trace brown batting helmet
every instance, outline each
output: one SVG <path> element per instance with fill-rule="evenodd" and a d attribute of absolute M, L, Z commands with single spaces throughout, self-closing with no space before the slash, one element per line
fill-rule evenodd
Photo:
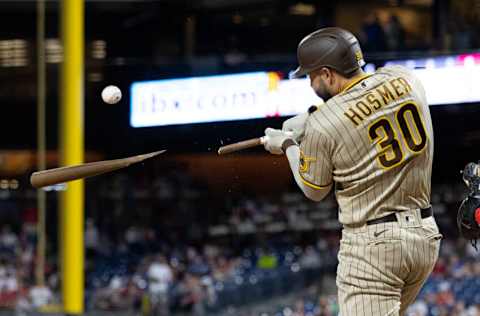
<path fill-rule="evenodd" d="M 342 74 L 347 75 L 358 69 L 365 64 L 360 46 L 358 41 L 354 35 L 348 31 L 337 27 L 323 28 L 312 33 L 303 38 L 299 44 L 297 50 L 297 58 L 300 66 L 288 76 L 291 78 L 299 78 L 321 67 L 330 67 Z"/>

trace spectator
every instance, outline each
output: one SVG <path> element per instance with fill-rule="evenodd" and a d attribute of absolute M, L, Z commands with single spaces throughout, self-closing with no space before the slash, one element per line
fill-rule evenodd
<path fill-rule="evenodd" d="M 366 18 L 362 28 L 363 41 L 364 41 L 363 45 L 363 49 L 367 52 L 384 51 L 386 50 L 385 35 L 384 31 L 381 25 L 378 16 L 374 13 L 370 13 Z"/>
<path fill-rule="evenodd" d="M 38 310 L 45 306 L 53 303 L 54 302 L 54 298 L 53 294 L 50 289 L 46 286 L 42 285 L 38 285 L 32 287 L 29 292 L 29 298 L 31 303 L 31 307 L 35 310 Z"/>
<path fill-rule="evenodd" d="M 149 297 L 151 302 L 152 310 L 154 311 L 154 315 L 169 315 L 169 302 L 168 291 L 171 284 L 173 280 L 173 274 L 171 269 L 166 259 L 163 255 L 157 255 L 153 262 L 150 265 L 147 272 L 148 282 L 149 283 L 148 288 Z"/>
<path fill-rule="evenodd" d="M 133 246 L 138 244 L 142 242 L 142 233 L 141 228 L 135 225 L 133 225 L 128 228 L 125 233 L 125 240 L 129 246 Z"/>
<path fill-rule="evenodd" d="M 7 272 L 2 284 L 2 292 L 13 293 L 18 291 L 19 287 L 16 275 L 16 271 L 13 269 L 8 269 Z"/>
<path fill-rule="evenodd" d="M 443 257 L 439 257 L 439 258 L 432 272 L 432 276 L 441 276 L 445 274 L 447 270 L 447 267 L 445 263 L 445 259 Z"/>
<path fill-rule="evenodd" d="M 473 33 L 470 25 L 468 25 L 466 21 L 462 18 L 458 17 L 454 17 L 451 21 L 450 27 L 451 25 L 452 45 L 451 49 L 456 50 L 463 50 L 472 48 L 473 38 Z"/>
<path fill-rule="evenodd" d="M 16 235 L 12 232 L 10 226 L 6 225 L 5 226 L 4 225 L 0 234 L 0 250 L 7 253 L 12 254 L 14 253 L 18 244 L 18 239 Z"/>
<path fill-rule="evenodd" d="M 480 316 L 480 304 L 475 304 L 471 306 L 467 309 L 467 316 Z"/>
<path fill-rule="evenodd" d="M 99 289 L 95 294 L 94 301 L 94 307 L 104 310 L 115 310 L 128 308 L 127 304 L 125 304 L 129 302 L 124 301 L 123 295 L 122 295 L 125 287 L 125 283 L 123 278 L 118 275 L 114 275 L 111 279 L 107 287 Z"/>
<path fill-rule="evenodd" d="M 313 246 L 307 246 L 299 261 L 299 263 L 302 268 L 309 269 L 319 268 L 321 265 L 321 260 L 320 256 Z"/>
<path fill-rule="evenodd" d="M 409 316 L 428 316 L 428 307 L 426 303 L 422 300 L 418 300 L 408 308 L 406 314 Z"/>
<path fill-rule="evenodd" d="M 404 49 L 405 45 L 405 31 L 399 19 L 396 15 L 391 15 L 385 27 L 385 34 L 386 42 L 388 50 L 393 51 L 399 51 Z"/>
<path fill-rule="evenodd" d="M 191 263 L 190 263 L 187 271 L 196 275 L 205 275 L 210 272 L 210 268 L 201 256 L 197 255 L 191 259 Z"/>
<path fill-rule="evenodd" d="M 462 301 L 457 301 L 455 305 L 452 311 L 452 312 L 451 316 L 468 316 L 467 313 L 467 311 L 465 307 L 465 303 Z"/>
<path fill-rule="evenodd" d="M 455 303 L 453 294 L 451 290 L 451 284 L 447 281 L 443 281 L 443 282 L 439 284 L 438 289 L 439 291 L 437 297 L 437 304 L 440 306 L 445 306 L 448 308 L 452 308 L 454 304 Z"/>
<path fill-rule="evenodd" d="M 95 255 L 98 249 L 99 243 L 99 233 L 97 228 L 93 220 L 94 219 L 89 218 L 86 220 L 85 241 L 85 246 L 87 254 L 87 256 L 91 255 Z"/>
<path fill-rule="evenodd" d="M 187 273 L 185 277 L 185 285 L 186 291 L 181 302 L 182 307 L 188 306 L 192 316 L 202 316 L 206 314 L 206 292 L 199 276 L 195 275 L 196 274 Z"/>
<path fill-rule="evenodd" d="M 239 44 L 238 38 L 235 36 L 230 36 L 228 40 L 228 46 L 227 50 L 224 55 L 224 61 L 225 65 L 230 66 L 236 66 L 240 64 L 245 62 L 247 59 L 247 55 L 239 49 L 240 45 Z"/>

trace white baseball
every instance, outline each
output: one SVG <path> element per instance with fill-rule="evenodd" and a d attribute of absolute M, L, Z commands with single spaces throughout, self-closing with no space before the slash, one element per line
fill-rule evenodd
<path fill-rule="evenodd" d="M 122 96 L 121 90 L 116 86 L 112 85 L 108 85 L 110 86 L 105 87 L 102 92 L 101 95 L 104 102 L 110 104 L 115 104 L 121 100 Z"/>

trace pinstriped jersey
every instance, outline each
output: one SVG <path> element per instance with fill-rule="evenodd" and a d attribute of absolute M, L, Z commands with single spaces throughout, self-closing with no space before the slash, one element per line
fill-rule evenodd
<path fill-rule="evenodd" d="M 406 68 L 399 66 L 379 68 L 374 74 L 357 78 L 339 94 L 331 98 L 308 118 L 304 137 L 300 145 L 300 174 L 307 185 L 319 189 L 335 182 L 335 192 L 339 207 L 339 221 L 345 225 L 362 225 L 368 220 L 382 217 L 396 211 L 423 208 L 430 206 L 431 175 L 433 154 L 433 136 L 432 123 L 424 89 L 419 80 Z"/>

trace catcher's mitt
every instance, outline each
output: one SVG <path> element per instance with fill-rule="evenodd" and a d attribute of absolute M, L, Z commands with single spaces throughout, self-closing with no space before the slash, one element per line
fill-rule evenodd
<path fill-rule="evenodd" d="M 465 238 L 470 240 L 473 246 L 477 249 L 477 239 L 480 239 L 480 168 L 479 164 L 468 163 L 463 172 L 463 179 L 469 190 L 468 196 L 462 203 L 459 208 L 457 215 L 457 224 L 461 235 Z"/>

